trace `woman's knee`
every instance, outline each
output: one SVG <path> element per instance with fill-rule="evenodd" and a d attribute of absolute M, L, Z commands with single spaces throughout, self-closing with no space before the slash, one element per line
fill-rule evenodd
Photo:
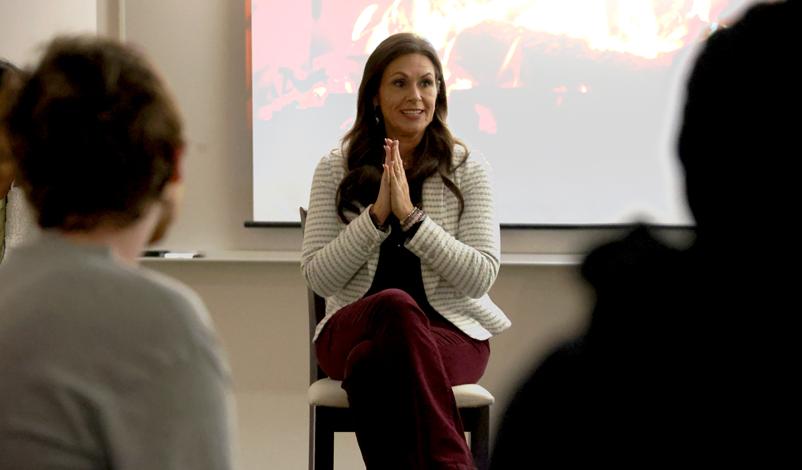
<path fill-rule="evenodd" d="M 413 305 L 417 308 L 417 304 L 411 296 L 406 292 L 400 289 L 394 288 L 382 290 L 373 295 L 374 300 L 377 304 L 377 306 L 383 310 L 390 310 L 398 308 L 403 309 Z"/>
<path fill-rule="evenodd" d="M 376 307 L 381 313 L 385 320 L 392 323 L 413 324 L 417 324 L 426 320 L 426 316 L 415 300 L 406 292 L 400 289 L 391 288 L 383 290 L 375 294 Z"/>

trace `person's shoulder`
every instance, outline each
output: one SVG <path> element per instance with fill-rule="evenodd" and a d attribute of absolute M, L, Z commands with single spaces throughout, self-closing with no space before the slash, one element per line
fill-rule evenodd
<path fill-rule="evenodd" d="M 150 311 L 141 315 L 150 319 L 151 323 L 161 325 L 166 331 L 160 334 L 161 338 L 172 338 L 170 348 L 177 351 L 193 351 L 195 352 L 181 357 L 201 359 L 204 364 L 211 364 L 213 368 L 224 374 L 228 374 L 228 366 L 218 343 L 217 336 L 211 317 L 203 301 L 195 291 L 177 280 L 157 272 L 140 268 L 142 278 L 149 286 L 149 303 L 144 307 Z"/>
<path fill-rule="evenodd" d="M 103 331 L 108 338 L 117 338 L 119 349 L 125 349 L 127 344 L 147 339 L 152 345 L 178 351 L 190 344 L 207 343 L 213 331 L 208 313 L 199 296 L 188 287 L 173 279 L 145 268 L 122 265 L 108 254 L 93 250 L 64 251 L 64 244 L 55 247 L 42 243 L 35 243 L 14 253 L 7 266 L 3 266 L 3 284 L 0 288 L 0 299 L 22 312 L 29 312 L 32 321 L 51 324 L 54 331 L 69 318 L 79 318 L 82 325 L 93 325 L 94 331 Z M 125 332 L 125 338 L 118 336 L 118 330 Z"/>
<path fill-rule="evenodd" d="M 98 307 L 108 306 L 110 292 L 114 295 L 114 302 L 118 304 L 113 316 L 119 321 L 130 322 L 123 317 L 131 317 L 130 324 L 145 324 L 156 325 L 170 336 L 188 335 L 192 337 L 205 336 L 212 328 L 210 316 L 203 302 L 196 292 L 182 282 L 146 267 L 124 265 L 104 257 L 91 257 L 71 265 L 60 262 L 60 266 L 49 269 L 48 284 L 52 285 L 60 280 L 71 288 L 73 295 L 96 300 Z"/>
<path fill-rule="evenodd" d="M 161 325 L 165 328 L 211 328 L 211 321 L 203 301 L 194 290 L 176 279 L 142 266 L 133 267 L 120 264 L 111 260 L 101 258 L 94 260 L 87 260 L 75 276 L 76 287 L 87 290 L 92 282 L 97 290 L 101 289 L 105 292 L 117 292 L 119 301 L 135 304 L 120 309 L 120 313 L 129 314 L 131 309 L 135 309 L 138 316 Z M 54 277 L 70 276 L 71 266 L 63 266 L 60 273 L 54 273 Z"/>
<path fill-rule="evenodd" d="M 343 166 L 346 160 L 344 156 L 343 151 L 339 146 L 330 150 L 321 158 L 320 163 L 329 166 Z"/>
<path fill-rule="evenodd" d="M 670 275 L 681 256 L 680 250 L 667 245 L 654 236 L 647 226 L 640 224 L 622 238 L 602 245 L 592 250 L 586 257 L 582 265 L 582 274 L 593 286 L 597 287 L 620 281 L 646 281 L 653 277 L 648 273 L 655 273 L 663 276 Z"/>
<path fill-rule="evenodd" d="M 545 355 L 542 360 L 532 364 L 531 368 L 525 376 L 525 380 L 520 384 L 519 389 L 528 393 L 533 393 L 536 389 L 540 394 L 549 389 L 564 389 L 569 385 L 574 384 L 582 374 L 585 368 L 586 351 L 584 335 L 560 343 Z"/>
<path fill-rule="evenodd" d="M 490 164 L 482 152 L 474 150 L 470 150 L 463 144 L 459 143 L 455 145 L 452 157 L 452 165 L 458 177 L 468 177 L 488 174 L 491 170 Z"/>
<path fill-rule="evenodd" d="M 562 343 L 547 354 L 543 360 L 535 363 L 522 382 L 518 386 L 511 402 L 512 413 L 525 415 L 532 418 L 536 415 L 541 419 L 549 421 L 548 425 L 556 425 L 552 421 L 560 415 L 564 417 L 573 409 L 580 405 L 581 401 L 573 401 L 580 395 L 589 391 L 586 385 L 588 379 L 587 355 L 585 351 L 584 336 L 576 339 Z"/>
<path fill-rule="evenodd" d="M 341 148 L 337 147 L 332 149 L 324 155 L 321 158 L 317 166 L 317 171 L 323 171 L 328 175 L 332 175 L 336 177 L 341 177 L 344 173 L 347 167 L 347 161 Z"/>
<path fill-rule="evenodd" d="M 796 0 L 789 0 L 782 2 L 759 3 L 746 10 L 741 19 L 736 25 L 737 29 L 754 28 L 759 28 L 765 31 L 772 27 L 782 29 L 782 26 L 791 25 L 802 17 L 802 1 Z"/>
<path fill-rule="evenodd" d="M 467 164 L 472 160 L 476 160 L 472 153 L 462 142 L 456 142 L 452 150 L 451 163 L 453 168 L 459 168 Z"/>
<path fill-rule="evenodd" d="M 186 285 L 175 279 L 150 269 L 139 268 L 134 275 L 140 284 L 142 289 L 151 300 L 151 304 L 158 310 L 164 310 L 168 312 L 183 324 L 188 325 L 192 328 L 199 327 L 212 329 L 211 320 L 205 305 L 196 292 Z"/>
<path fill-rule="evenodd" d="M 580 337 L 564 342 L 551 351 L 537 368 L 536 374 L 542 377 L 546 376 L 558 379 L 570 381 L 574 379 L 583 366 L 585 358 L 585 340 L 584 335 Z"/>

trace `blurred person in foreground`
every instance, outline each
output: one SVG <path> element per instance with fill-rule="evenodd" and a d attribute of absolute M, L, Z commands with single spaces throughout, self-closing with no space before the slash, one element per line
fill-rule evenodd
<path fill-rule="evenodd" d="M 202 302 L 191 290 L 177 282 L 138 266 L 138 257 L 146 245 L 162 238 L 173 217 L 182 189 L 181 157 L 183 146 L 181 119 L 164 85 L 142 54 L 115 41 L 90 37 L 64 37 L 51 41 L 38 65 L 25 80 L 6 118 L 10 148 L 17 165 L 16 177 L 35 212 L 42 234 L 32 243 L 19 247 L 0 269 L 0 469 L 231 469 L 231 419 L 228 370 Z"/>
<path fill-rule="evenodd" d="M 32 240 L 38 232 L 38 228 L 33 217 L 32 212 L 21 188 L 14 184 L 15 176 L 15 166 L 8 149 L 7 139 L 4 130 L 0 126 L 0 262 L 4 259 L 5 255 L 26 240 Z M 0 124 L 23 80 L 24 73 L 14 65 L 6 60 L 0 59 Z"/>
<path fill-rule="evenodd" d="M 636 468 L 745 465 L 751 468 L 773 468 L 798 457 L 795 429 L 798 424 L 798 390 L 793 379 L 799 368 L 796 276 L 787 271 L 799 266 L 798 233 L 788 227 L 799 214 L 799 146 L 800 74 L 798 28 L 802 21 L 800 1 L 754 5 L 734 26 L 716 31 L 707 41 L 689 78 L 677 152 L 684 169 L 688 202 L 696 221 L 696 238 L 686 250 L 669 246 L 642 226 L 623 239 L 598 248 L 589 254 L 581 270 L 597 294 L 587 333 L 556 350 L 539 365 L 514 396 L 498 428 L 491 469 L 545 468 L 556 462 L 569 469 L 577 463 Z"/>

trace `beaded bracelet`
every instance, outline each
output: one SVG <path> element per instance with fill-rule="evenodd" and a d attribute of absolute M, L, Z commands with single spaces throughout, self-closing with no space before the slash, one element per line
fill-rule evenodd
<path fill-rule="evenodd" d="M 418 207 L 414 207 L 412 211 L 401 223 L 401 231 L 406 232 L 413 226 L 424 219 L 426 215 L 424 211 Z"/>

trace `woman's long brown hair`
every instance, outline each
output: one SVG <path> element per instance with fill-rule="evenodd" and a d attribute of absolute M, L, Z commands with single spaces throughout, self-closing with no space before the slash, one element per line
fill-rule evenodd
<path fill-rule="evenodd" d="M 464 201 L 461 191 L 448 176 L 468 158 L 468 151 L 464 144 L 452 135 L 446 124 L 448 108 L 442 66 L 435 50 L 428 41 L 411 33 L 399 33 L 386 38 L 374 51 L 367 60 L 358 93 L 357 114 L 353 126 L 342 139 L 342 151 L 347 161 L 348 172 L 338 188 L 336 202 L 338 215 L 343 222 L 347 224 L 346 211 L 358 213 L 357 203 L 364 207 L 374 202 L 378 194 L 384 159 L 384 148 L 385 129 L 381 110 L 373 106 L 373 100 L 377 96 L 383 74 L 388 65 L 398 57 L 409 54 L 420 54 L 426 56 L 433 64 L 436 72 L 437 94 L 433 118 L 418 146 L 414 149 L 412 170 L 407 176 L 413 201 L 419 197 L 424 179 L 438 172 L 446 186 L 458 198 L 461 216 L 464 206 Z M 456 165 L 452 164 L 455 144 L 464 148 L 464 158 Z"/>

